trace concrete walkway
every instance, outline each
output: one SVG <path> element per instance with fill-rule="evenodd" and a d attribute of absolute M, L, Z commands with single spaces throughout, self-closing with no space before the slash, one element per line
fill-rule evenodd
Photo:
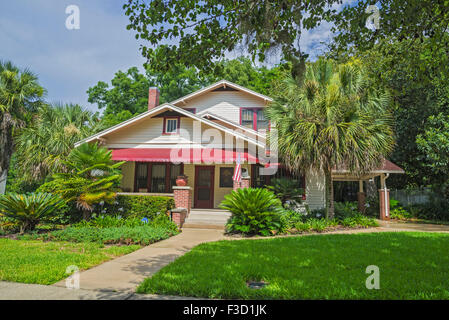
<path fill-rule="evenodd" d="M 139 294 L 128 292 L 118 292 L 97 290 L 69 289 L 63 287 L 32 284 L 26 284 L 0 281 L 0 300 L 187 300 L 198 299 L 196 298 L 164 295 L 144 294 Z"/>
<path fill-rule="evenodd" d="M 380 228 L 386 231 L 406 231 L 429 232 L 449 232 L 449 225 L 424 224 L 408 222 L 390 221 L 379 221 Z"/>
<path fill-rule="evenodd" d="M 104 263 L 80 273 L 80 288 L 87 290 L 94 290 L 124 292 L 135 292 L 136 288 L 145 278 L 149 277 L 174 260 L 189 251 L 195 246 L 201 243 L 226 239 L 222 230 L 206 229 L 183 229 L 181 234 L 148 246 L 129 254 Z M 55 283 L 54 286 L 65 287 L 65 280 Z"/>

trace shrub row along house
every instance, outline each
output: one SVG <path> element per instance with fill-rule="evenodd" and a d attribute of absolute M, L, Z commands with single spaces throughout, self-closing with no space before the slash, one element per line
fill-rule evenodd
<path fill-rule="evenodd" d="M 309 172 L 299 174 L 288 172 L 279 161 L 274 149 L 270 150 L 268 142 L 276 138 L 274 127 L 265 116 L 263 110 L 272 102 L 271 98 L 225 80 L 223 80 L 171 102 L 159 105 L 159 92 L 157 88 L 149 88 L 148 111 L 78 142 L 76 146 L 86 143 L 99 143 L 112 150 L 112 159 L 128 161 L 122 167 L 123 179 L 120 187 L 124 193 L 155 194 L 174 195 L 177 207 L 189 208 L 217 208 L 227 193 L 238 187 L 262 187 L 270 182 L 273 177 L 295 177 L 304 191 L 303 198 L 311 210 L 325 207 L 324 176 L 319 173 Z M 403 173 L 402 169 L 385 159 L 383 167 L 361 177 L 342 170 L 334 170 L 333 175 L 334 180 L 347 181 L 356 180 L 360 181 L 359 201 L 362 206 L 364 201 L 363 182 L 374 177 L 380 176 L 382 188 L 385 188 L 385 179 L 392 173 Z M 242 168 L 242 179 L 239 183 L 232 180 L 236 163 L 240 163 Z M 176 186 L 176 180 L 181 175 L 187 176 L 186 186 Z M 380 191 L 381 210 L 386 196 Z M 381 211 L 381 216 L 385 217 L 386 213 Z"/>

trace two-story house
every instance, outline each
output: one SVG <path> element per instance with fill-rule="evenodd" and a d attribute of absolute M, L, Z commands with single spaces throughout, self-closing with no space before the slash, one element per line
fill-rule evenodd
<path fill-rule="evenodd" d="M 192 208 L 217 208 L 226 194 L 233 190 L 233 175 L 236 162 L 240 160 L 245 175 L 249 178 L 251 187 L 261 187 L 270 182 L 271 178 L 291 175 L 278 161 L 275 154 L 266 147 L 266 134 L 273 129 L 262 111 L 272 100 L 271 98 L 225 80 L 218 82 L 169 103 L 159 105 L 159 92 L 157 88 L 149 88 L 148 111 L 76 143 L 78 145 L 97 141 L 112 150 L 113 159 L 127 161 L 122 167 L 123 178 L 121 187 L 124 193 L 172 194 L 177 175 L 185 174 L 188 178 L 188 185 L 192 190 Z M 300 185 L 305 191 L 303 197 L 311 209 L 325 207 L 324 178 L 321 174 L 309 172 L 297 177 Z M 384 179 L 388 173 L 401 173 L 402 169 L 387 161 L 383 167 L 362 179 L 366 180 L 377 175 Z M 335 179 L 360 180 L 360 177 L 351 177 L 345 172 L 335 171 Z"/>

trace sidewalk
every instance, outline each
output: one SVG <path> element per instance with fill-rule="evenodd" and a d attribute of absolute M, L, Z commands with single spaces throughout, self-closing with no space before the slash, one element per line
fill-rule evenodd
<path fill-rule="evenodd" d="M 127 292 L 118 292 L 94 290 L 73 289 L 69 289 L 61 287 L 42 285 L 17 283 L 0 281 L 0 300 L 188 300 L 195 299 L 195 298 L 175 296 L 144 294 L 139 294 Z"/>
<path fill-rule="evenodd" d="M 220 240 L 226 238 L 222 230 L 206 229 L 183 229 L 182 233 L 178 235 L 162 241 L 155 243 L 129 254 L 104 263 L 80 273 L 80 289 L 89 290 L 95 290 L 134 293 L 137 287 L 145 278 L 149 277 L 168 264 L 187 252 L 200 243 Z M 53 285 L 59 287 L 65 287 L 65 279 Z"/>

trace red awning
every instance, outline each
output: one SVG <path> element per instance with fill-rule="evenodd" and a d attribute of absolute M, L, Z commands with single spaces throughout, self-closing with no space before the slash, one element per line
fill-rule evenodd
<path fill-rule="evenodd" d="M 116 149 L 112 150 L 112 160 L 129 161 L 152 162 L 195 163 L 235 163 L 238 157 L 238 152 L 231 150 L 227 150 L 208 148 L 130 148 L 126 149 Z M 246 152 L 240 152 L 240 158 L 242 162 L 259 163 L 259 160 L 254 156 Z"/>

